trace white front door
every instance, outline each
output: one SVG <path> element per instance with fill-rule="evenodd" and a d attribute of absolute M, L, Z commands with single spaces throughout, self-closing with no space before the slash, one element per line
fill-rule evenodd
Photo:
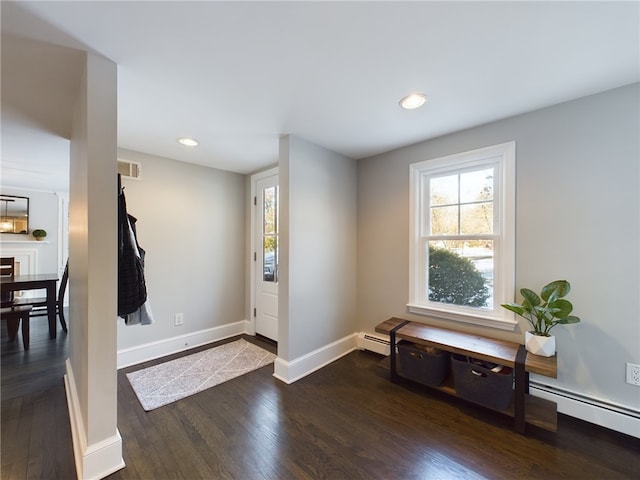
<path fill-rule="evenodd" d="M 278 215 L 279 211 L 279 199 L 278 174 L 257 180 L 256 184 L 255 217 L 256 221 L 255 230 L 256 234 L 255 245 L 255 307 L 256 333 L 276 341 L 278 340 L 278 303 L 279 225 Z"/>

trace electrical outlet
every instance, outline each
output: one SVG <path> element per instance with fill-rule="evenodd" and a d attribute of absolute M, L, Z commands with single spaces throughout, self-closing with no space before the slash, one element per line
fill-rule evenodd
<path fill-rule="evenodd" d="M 184 321 L 184 318 L 183 313 L 176 313 L 174 316 L 174 322 L 175 326 L 178 326 L 183 325 Z"/>
<path fill-rule="evenodd" d="M 626 382 L 633 385 L 640 386 L 640 365 L 628 363 L 626 365 Z"/>

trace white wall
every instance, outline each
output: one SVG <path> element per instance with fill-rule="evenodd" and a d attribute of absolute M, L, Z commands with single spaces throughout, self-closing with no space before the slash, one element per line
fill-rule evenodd
<path fill-rule="evenodd" d="M 64 197 L 54 192 L 37 191 L 3 186 L 1 189 L 3 194 L 25 197 L 29 197 L 29 234 L 14 234 L 0 233 L 0 240 L 3 249 L 8 248 L 26 246 L 15 242 L 32 242 L 27 247 L 37 249 L 37 273 L 43 273 L 59 272 L 60 267 L 64 268 L 66 258 L 62 259 L 61 244 L 62 240 L 58 236 L 60 225 L 62 221 L 60 211 L 63 207 Z M 34 229 L 44 229 L 47 233 L 46 242 L 37 242 L 31 234 Z"/>
<path fill-rule="evenodd" d="M 118 320 L 118 351 L 144 349 L 149 343 L 166 342 L 175 337 L 184 336 L 180 348 L 194 345 L 183 345 L 194 341 L 191 335 L 245 319 L 245 177 L 241 175 L 137 152 L 119 149 L 118 158 L 142 162 L 142 181 L 123 179 L 128 212 L 138 219 L 136 226 L 140 245 L 146 251 L 145 270 L 148 296 L 155 322 L 151 325 L 126 325 L 122 319 Z M 174 313 L 184 313 L 184 325 L 174 326 Z M 167 343 L 167 349 L 175 351 L 175 345 Z M 171 353 L 165 349 L 161 353 Z"/>
<path fill-rule="evenodd" d="M 356 162 L 333 152 L 293 136 L 286 136 L 281 139 L 280 164 L 281 214 L 281 277 L 279 295 L 279 359 L 292 361 L 354 333 L 356 329 L 356 177 Z"/>
<path fill-rule="evenodd" d="M 408 295 L 409 163 L 515 140 L 517 152 L 517 183 L 516 286 L 538 289 L 549 281 L 564 277 L 570 281 L 573 289 L 569 297 L 582 320 L 581 324 L 556 327 L 553 332 L 558 338 L 558 380 L 543 378 L 546 383 L 602 401 L 638 410 L 640 403 L 640 388 L 625 383 L 625 362 L 640 363 L 639 274 L 639 179 L 639 104 L 639 84 L 629 86 L 460 132 L 360 161 L 358 165 L 358 318 L 360 330 L 372 332 L 376 324 L 392 316 L 523 342 L 526 322 L 513 334 L 440 321 L 406 313 Z"/>

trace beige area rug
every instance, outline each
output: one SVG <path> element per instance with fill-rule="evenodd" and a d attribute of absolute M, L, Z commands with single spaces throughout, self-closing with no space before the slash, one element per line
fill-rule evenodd
<path fill-rule="evenodd" d="M 127 374 L 129 380 L 144 410 L 148 411 L 173 402 L 204 390 L 274 362 L 276 355 L 243 339 L 236 341 Z"/>

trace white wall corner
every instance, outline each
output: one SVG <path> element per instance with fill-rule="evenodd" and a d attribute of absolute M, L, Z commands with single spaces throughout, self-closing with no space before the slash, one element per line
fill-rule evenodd
<path fill-rule="evenodd" d="M 117 428 L 114 435 L 95 444 L 87 445 L 83 421 L 79 403 L 76 385 L 70 361 L 66 359 L 66 374 L 64 375 L 65 387 L 71 427 L 74 456 L 77 476 L 78 480 L 101 479 L 125 467 L 122 455 L 122 439 Z"/>
<path fill-rule="evenodd" d="M 291 384 L 357 349 L 357 333 L 353 333 L 325 346 L 319 348 L 307 354 L 288 362 L 279 357 L 274 361 L 274 377 L 287 384 Z"/>
<path fill-rule="evenodd" d="M 144 344 L 129 348 L 118 350 L 117 355 L 117 368 L 119 369 L 180 352 L 186 350 L 218 341 L 238 335 L 245 334 L 252 335 L 251 322 L 246 319 L 236 322 L 203 330 Z"/>

